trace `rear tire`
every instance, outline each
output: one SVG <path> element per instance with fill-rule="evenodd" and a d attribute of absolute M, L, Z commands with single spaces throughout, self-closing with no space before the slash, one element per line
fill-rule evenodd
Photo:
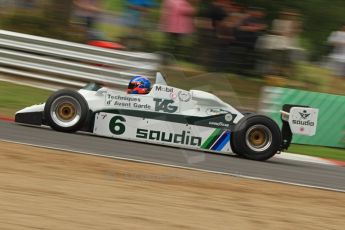
<path fill-rule="evenodd" d="M 240 121 L 235 127 L 232 140 L 232 146 L 236 154 L 243 157 L 247 159 L 261 161 L 267 160 L 276 154 L 280 149 L 282 141 L 282 137 L 281 132 L 278 125 L 273 120 L 268 117 L 261 115 L 257 115 L 254 114 L 243 117 Z"/>
<path fill-rule="evenodd" d="M 82 128 L 86 120 L 88 112 L 88 106 L 86 101 L 82 95 L 75 91 L 66 89 L 64 89 L 56 92 L 49 97 L 45 105 L 44 112 L 44 116 L 48 125 L 52 128 L 57 131 L 64 132 L 76 132 Z"/>

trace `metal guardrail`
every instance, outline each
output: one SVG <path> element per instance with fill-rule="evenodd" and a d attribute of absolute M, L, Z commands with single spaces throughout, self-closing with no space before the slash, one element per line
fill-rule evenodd
<path fill-rule="evenodd" d="M 54 39 L 24 34 L 10 31 L 0 30 L 0 72 L 37 80 L 69 86 L 75 87 L 79 87 L 91 81 L 105 84 L 126 85 L 130 77 L 137 75 L 144 75 L 149 77 L 153 77 L 159 65 L 160 60 L 158 55 L 147 53 L 119 51 L 102 48 Z"/>

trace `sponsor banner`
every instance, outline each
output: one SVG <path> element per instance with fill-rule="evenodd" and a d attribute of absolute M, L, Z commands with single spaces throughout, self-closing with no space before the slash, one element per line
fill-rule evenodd
<path fill-rule="evenodd" d="M 318 109 L 311 108 L 307 108 L 295 107 L 290 110 L 289 122 L 292 133 L 297 134 L 311 136 L 315 135 L 317 125 Z"/>
<path fill-rule="evenodd" d="M 169 100 L 178 101 L 177 95 L 178 89 L 176 88 L 164 85 L 154 85 L 151 90 L 150 93 L 150 94 L 156 98 L 168 99 Z"/>
<path fill-rule="evenodd" d="M 98 135 L 116 138 L 154 143 L 166 145 L 171 145 L 195 149 L 209 150 L 227 153 L 231 153 L 230 141 L 231 135 L 230 131 L 224 130 L 220 128 L 213 128 L 182 124 L 182 123 L 169 122 L 160 120 L 139 118 L 131 116 L 126 116 L 118 114 L 113 114 L 101 112 L 96 114 L 95 118 L 94 133 Z"/>
<path fill-rule="evenodd" d="M 153 97 L 149 94 L 145 95 L 127 94 L 114 93 L 108 92 L 105 96 L 105 105 L 110 107 L 114 109 L 129 109 L 146 111 L 150 111 L 170 113 L 175 113 L 180 111 L 178 102 L 171 99 L 157 98 Z"/>
<path fill-rule="evenodd" d="M 230 125 L 229 123 L 225 123 L 220 121 L 221 122 L 215 121 L 210 121 L 208 124 L 213 126 L 224 127 L 228 128 Z"/>
<path fill-rule="evenodd" d="M 188 91 L 187 91 L 172 87 L 163 85 L 154 85 L 151 91 L 151 94 L 158 98 L 169 99 L 176 101 L 184 102 L 188 102 L 191 101 L 192 97 L 191 93 Z"/>
<path fill-rule="evenodd" d="M 226 113 L 229 111 L 224 111 L 223 109 L 217 108 L 207 108 L 205 111 L 206 114 L 212 116 L 212 115 L 216 115 L 224 113 Z"/>
<path fill-rule="evenodd" d="M 153 90 L 157 91 L 158 92 L 172 93 L 177 90 L 173 87 L 162 85 L 154 85 Z"/>
<path fill-rule="evenodd" d="M 145 97 L 141 95 L 140 96 L 136 95 L 124 94 L 113 94 L 108 92 L 105 96 L 105 104 L 106 106 L 110 106 L 115 108 L 128 109 L 136 109 L 141 110 L 154 111 L 154 104 L 152 100 L 152 98 Z"/>

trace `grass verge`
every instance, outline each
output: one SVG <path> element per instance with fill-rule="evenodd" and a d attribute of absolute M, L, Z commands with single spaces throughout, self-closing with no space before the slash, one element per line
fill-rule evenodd
<path fill-rule="evenodd" d="M 51 93 L 51 91 L 39 89 L 31 87 L 19 85 L 14 84 L 0 81 L 0 116 L 7 117 L 14 117 L 15 112 L 23 108 L 31 105 L 40 103 L 45 102 Z"/>
<path fill-rule="evenodd" d="M 288 150 L 288 152 L 306 155 L 319 157 L 324 158 L 339 160 L 345 161 L 345 149 L 316 146 L 315 146 L 292 144 Z"/>

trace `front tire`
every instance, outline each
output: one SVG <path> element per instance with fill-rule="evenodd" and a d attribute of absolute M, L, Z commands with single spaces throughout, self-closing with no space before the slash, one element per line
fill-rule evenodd
<path fill-rule="evenodd" d="M 268 117 L 261 115 L 257 115 L 254 114 L 243 117 L 240 121 L 235 127 L 232 140 L 232 146 L 236 154 L 243 157 L 247 159 L 261 161 L 267 160 L 276 154 L 280 149 L 282 141 L 282 137 L 281 132 L 278 125 L 273 120 Z"/>
<path fill-rule="evenodd" d="M 44 112 L 44 116 L 46 120 L 48 125 L 52 128 L 57 131 L 64 132 L 75 132 L 81 129 L 85 123 L 88 111 L 88 106 L 86 101 L 82 95 L 75 91 L 66 89 L 64 89 L 56 92 L 49 97 L 45 105 Z"/>

